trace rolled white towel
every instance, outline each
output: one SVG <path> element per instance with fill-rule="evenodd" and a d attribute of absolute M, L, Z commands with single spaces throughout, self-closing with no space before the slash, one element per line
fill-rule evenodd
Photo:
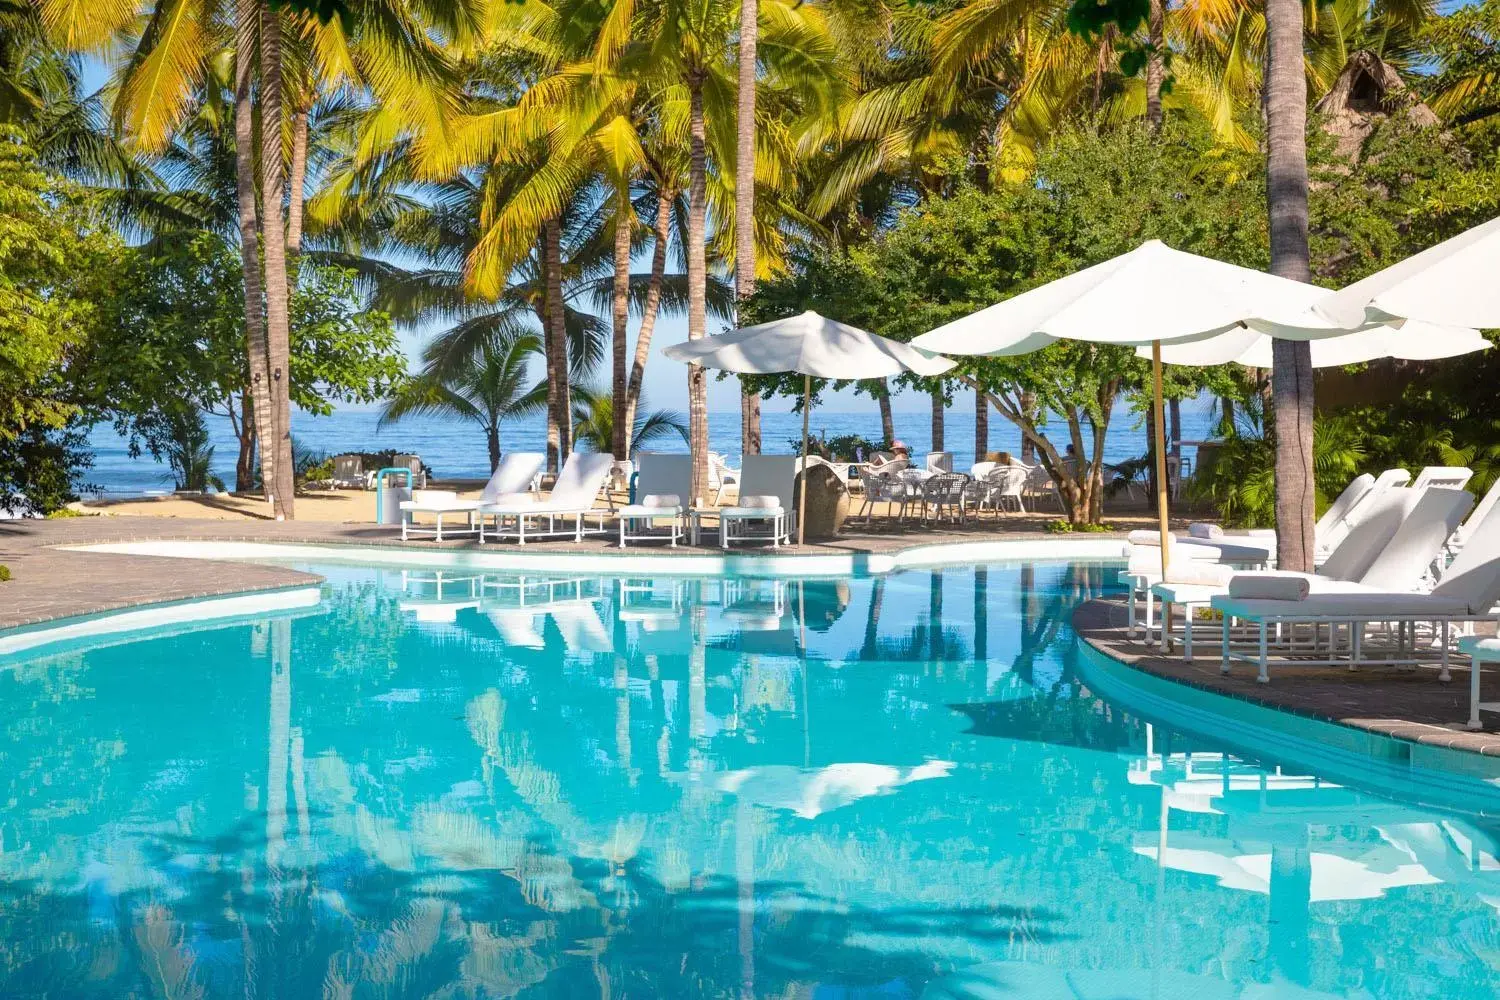
<path fill-rule="evenodd" d="M 1224 532 L 1220 525 L 1201 522 L 1194 522 L 1189 525 L 1189 535 L 1196 538 L 1209 539 L 1216 539 L 1224 537 Z"/>
<path fill-rule="evenodd" d="M 680 497 L 676 494 L 647 494 L 642 501 L 642 506 L 657 508 L 673 508 L 681 506 Z"/>
<path fill-rule="evenodd" d="M 1237 574 L 1229 580 L 1229 594 L 1231 598 L 1251 600 L 1276 600 L 1299 601 L 1307 599 L 1310 588 L 1309 581 L 1305 576 L 1267 574 Z"/>
<path fill-rule="evenodd" d="M 738 499 L 737 506 L 744 508 L 775 509 L 781 507 L 781 501 L 779 497 L 770 495 L 748 495 Z"/>
<path fill-rule="evenodd" d="M 1233 568 L 1215 563 L 1191 560 L 1178 560 L 1169 564 L 1164 580 L 1165 583 L 1217 587 L 1225 587 L 1235 575 Z"/>
<path fill-rule="evenodd" d="M 505 507 L 513 507 L 531 505 L 536 502 L 536 498 L 530 493 L 504 493 L 496 495 L 489 503 L 493 505 Z"/>
<path fill-rule="evenodd" d="M 1126 540 L 1133 545 L 1157 547 L 1161 547 L 1161 537 L 1159 531 L 1138 529 L 1130 531 Z"/>
<path fill-rule="evenodd" d="M 412 496 L 413 501 L 420 505 L 435 505 L 456 502 L 458 498 L 457 492 L 442 490 L 414 490 Z"/>

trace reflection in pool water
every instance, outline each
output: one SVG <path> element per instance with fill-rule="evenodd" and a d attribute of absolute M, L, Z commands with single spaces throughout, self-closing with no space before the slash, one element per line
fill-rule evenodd
<path fill-rule="evenodd" d="M 1044 564 L 955 569 L 842 581 L 684 580 L 381 571 L 322 565 L 329 593 L 318 612 L 59 651 L 0 664 L 0 996 L 500 997 L 811 996 L 824 997 L 1489 997 L 1500 974 L 1500 874 L 1494 829 L 1220 754 L 1202 740 L 1153 728 L 1088 693 L 1076 678 L 1069 609 L 1110 586 L 1105 566 Z"/>

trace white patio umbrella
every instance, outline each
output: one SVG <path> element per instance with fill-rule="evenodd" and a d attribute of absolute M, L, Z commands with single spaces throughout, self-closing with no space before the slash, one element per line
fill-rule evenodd
<path fill-rule="evenodd" d="M 821 316 L 810 310 L 797 315 L 675 345 L 662 352 L 670 359 L 740 374 L 778 374 L 794 372 L 804 375 L 803 428 L 803 487 L 799 494 L 798 543 L 805 539 L 804 516 L 812 377 L 851 380 L 886 377 L 908 372 L 923 376 L 939 375 L 956 365 L 953 360 Z"/>
<path fill-rule="evenodd" d="M 1500 328 L 1500 218 L 1495 218 L 1350 285 L 1319 302 L 1315 311 L 1337 325 L 1350 326 L 1371 320 L 1411 319 L 1450 326 L 1486 328 Z"/>
<path fill-rule="evenodd" d="M 1342 335 L 1313 340 L 1309 344 L 1313 368 L 1337 367 L 1384 358 L 1427 361 L 1447 358 L 1488 349 L 1491 343 L 1475 329 L 1445 326 L 1409 320 L 1399 327 L 1384 324 Z M 1272 335 L 1249 327 L 1240 327 L 1207 339 L 1172 342 L 1161 347 L 1161 358 L 1166 365 L 1207 366 L 1232 363 L 1259 368 L 1272 368 Z M 1151 358 L 1151 348 L 1141 347 L 1136 350 L 1138 356 Z"/>
<path fill-rule="evenodd" d="M 1162 343 L 1215 336 L 1238 327 L 1249 317 L 1266 317 L 1278 323 L 1299 317 L 1310 307 L 1308 285 L 1171 248 L 1153 239 L 1129 252 L 1008 299 L 922 335 L 912 342 L 914 347 L 956 355 L 1021 356 L 1063 340 L 1151 348 L 1153 364 L 1153 398 L 1159 530 L 1164 540 L 1168 533 L 1164 428 L 1161 381 Z M 1307 338 L 1332 335 L 1333 330 L 1298 331 Z M 1170 554 L 1162 545 L 1163 574 Z"/>

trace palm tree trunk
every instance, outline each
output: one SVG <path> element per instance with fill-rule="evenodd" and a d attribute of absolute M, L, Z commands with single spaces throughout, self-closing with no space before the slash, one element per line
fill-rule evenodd
<path fill-rule="evenodd" d="M 754 291 L 756 259 L 754 233 L 755 165 L 758 15 L 758 0 L 741 0 L 739 32 L 735 193 L 735 274 L 737 303 L 743 303 Z M 745 454 L 759 454 L 761 449 L 760 394 L 742 388 L 742 447 Z"/>
<path fill-rule="evenodd" d="M 675 197 L 669 189 L 660 191 L 654 230 L 654 244 L 646 300 L 638 333 L 627 393 L 624 420 L 626 427 L 633 427 L 643 384 L 644 373 L 656 320 L 659 314 L 668 245 L 671 229 L 672 210 Z"/>
<path fill-rule="evenodd" d="M 549 468 L 558 472 L 571 451 L 571 419 L 568 396 L 568 356 L 562 288 L 561 221 L 555 218 L 543 223 L 543 257 L 545 288 L 545 334 L 546 348 L 548 431 L 547 455 Z"/>
<path fill-rule="evenodd" d="M 933 390 L 931 394 L 931 451 L 938 452 L 946 450 L 944 444 L 945 402 L 942 390 Z"/>
<path fill-rule="evenodd" d="M 1035 442 L 1023 433 L 1021 445 L 1021 461 L 1027 465 L 1035 464 L 1037 457 Z M 1032 419 L 1035 408 L 1035 398 L 1031 393 L 1023 392 L 1018 396 L 1022 414 L 1027 420 Z"/>
<path fill-rule="evenodd" d="M 289 265 L 295 274 L 296 260 L 301 251 L 306 180 L 307 150 L 309 138 L 309 113 L 307 109 L 299 106 L 294 112 L 292 118 L 292 141 L 288 182 L 289 191 L 286 240 Z"/>
<path fill-rule="evenodd" d="M 703 72 L 695 70 L 688 74 L 687 82 L 690 96 L 690 171 L 687 233 L 688 311 L 688 337 L 690 341 L 702 338 L 706 332 L 706 129 L 703 94 Z M 708 422 L 706 392 L 706 373 L 700 365 L 689 365 L 688 370 L 690 445 L 694 504 L 708 493 Z"/>
<path fill-rule="evenodd" d="M 267 332 L 267 354 L 270 376 L 275 458 L 272 495 L 277 519 L 294 519 L 294 473 L 291 450 L 289 387 L 289 287 L 286 262 L 286 231 L 282 214 L 285 195 L 282 134 L 280 21 L 278 13 L 262 2 L 260 59 L 261 69 L 261 219 L 264 238 Z"/>
<path fill-rule="evenodd" d="M 254 475 L 255 453 L 257 442 L 254 404 L 248 392 L 242 392 L 240 404 L 241 408 L 241 417 L 236 423 L 236 434 L 238 442 L 238 452 L 236 464 L 235 492 L 240 493 L 248 492 L 254 489 Z"/>
<path fill-rule="evenodd" d="M 492 476 L 498 467 L 501 456 L 499 429 L 499 420 L 497 416 L 491 416 L 486 428 L 486 436 L 490 469 Z"/>
<path fill-rule="evenodd" d="M 975 463 L 985 461 L 988 452 L 989 432 L 989 406 L 987 398 L 983 392 L 976 390 L 975 397 Z"/>
<path fill-rule="evenodd" d="M 622 419 L 627 393 L 627 363 L 630 277 L 631 273 L 631 242 L 634 213 L 627 188 L 618 197 L 614 245 L 614 267 L 612 317 L 613 322 L 612 385 L 612 404 L 613 416 L 611 451 L 619 459 L 629 459 L 629 424 Z"/>
<path fill-rule="evenodd" d="M 1150 0 L 1148 11 L 1148 41 L 1149 49 L 1146 65 L 1146 118 L 1152 130 L 1159 130 L 1163 119 L 1161 96 L 1165 73 L 1163 52 L 1164 40 L 1164 18 L 1165 0 Z"/>
<path fill-rule="evenodd" d="M 881 421 L 882 437 L 884 444 L 889 445 L 894 442 L 895 438 L 894 420 L 889 387 L 889 380 L 885 378 L 880 378 L 881 388 L 877 392 L 878 407 Z"/>
<path fill-rule="evenodd" d="M 1310 279 L 1308 232 L 1308 180 L 1306 158 L 1306 88 L 1303 53 L 1303 11 L 1299 0 L 1267 0 L 1268 70 L 1267 76 L 1268 196 L 1272 273 L 1303 282 Z M 1273 340 L 1273 395 L 1276 444 L 1276 498 L 1278 561 L 1281 570 L 1312 571 L 1314 554 L 1313 377 L 1308 342 Z"/>
<path fill-rule="evenodd" d="M 256 191 L 253 107 L 251 99 L 259 7 L 258 0 L 239 0 L 236 29 L 235 122 L 236 189 L 245 303 L 245 321 L 249 382 L 246 392 L 249 410 L 253 412 L 254 439 L 259 447 L 263 494 L 269 498 L 272 491 L 275 462 L 274 435 L 263 296 L 263 284 Z M 248 474 L 244 482 L 237 482 L 237 488 L 251 488 Z"/>

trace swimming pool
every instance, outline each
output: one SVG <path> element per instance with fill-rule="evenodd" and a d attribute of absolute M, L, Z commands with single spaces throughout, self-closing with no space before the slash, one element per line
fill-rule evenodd
<path fill-rule="evenodd" d="M 1269 764 L 1257 768 L 1200 738 L 1151 726 L 1084 688 L 1068 617 L 1076 602 L 1114 589 L 1106 564 L 1035 563 L 913 571 L 849 580 L 683 579 L 303 566 L 327 577 L 322 603 L 254 618 L 130 636 L 93 636 L 0 659 L 0 997 L 562 997 L 751 996 L 880 997 L 1490 997 L 1500 976 L 1500 833 L 1473 817 L 1435 813 Z"/>

